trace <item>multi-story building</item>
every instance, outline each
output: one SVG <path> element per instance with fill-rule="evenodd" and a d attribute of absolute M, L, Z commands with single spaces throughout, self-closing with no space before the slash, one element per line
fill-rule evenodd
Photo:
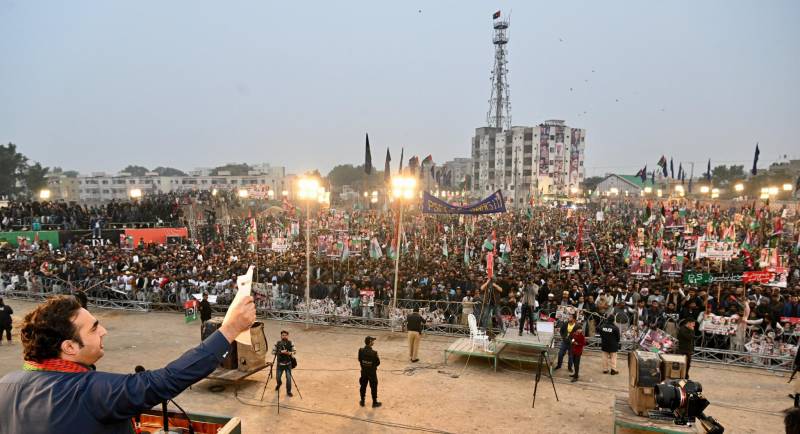
<path fill-rule="evenodd" d="M 47 188 L 50 192 L 50 200 L 55 201 L 71 202 L 80 200 L 79 189 L 79 181 L 77 177 L 73 176 L 68 176 L 62 173 L 52 173 L 47 175 Z"/>
<path fill-rule="evenodd" d="M 450 182 L 452 188 L 458 188 L 466 182 L 472 175 L 472 158 L 455 158 L 454 160 L 448 161 L 443 164 L 445 171 L 448 175 Z"/>
<path fill-rule="evenodd" d="M 214 189 L 227 190 L 247 189 L 263 193 L 271 190 L 277 192 L 273 197 L 277 197 L 288 188 L 287 179 L 285 175 L 285 168 L 263 165 L 249 171 L 247 175 L 232 175 L 228 172 L 221 171 L 214 175 L 209 174 L 190 176 L 162 176 L 155 172 L 149 172 L 142 176 L 135 176 L 129 173 L 123 172 L 113 175 L 100 172 L 79 176 L 77 180 L 80 200 L 84 202 L 100 202 L 112 200 L 125 200 L 131 197 L 133 191 L 138 191 L 143 195 L 195 190 L 210 190 Z M 200 169 L 196 173 L 204 171 Z"/>
<path fill-rule="evenodd" d="M 578 188 L 584 177 L 585 129 L 568 127 L 563 120 L 549 120 L 535 127 L 513 126 L 509 131 L 491 127 L 476 128 L 476 133 L 472 140 L 472 190 L 474 194 L 481 196 L 501 189 L 508 204 L 514 207 L 522 207 L 535 197 L 552 197 L 567 196 L 572 188 Z"/>

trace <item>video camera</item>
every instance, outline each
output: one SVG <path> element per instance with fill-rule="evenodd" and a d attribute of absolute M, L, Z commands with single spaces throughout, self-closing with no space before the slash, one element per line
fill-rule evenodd
<path fill-rule="evenodd" d="M 708 433 L 723 433 L 724 429 L 713 417 L 704 415 L 704 411 L 710 403 L 702 394 L 702 385 L 697 382 L 685 379 L 667 380 L 656 385 L 655 392 L 655 400 L 657 405 L 661 410 L 660 415 L 673 418 L 677 425 L 686 425 L 692 423 L 702 423 Z M 652 417 L 654 412 L 650 412 Z"/>

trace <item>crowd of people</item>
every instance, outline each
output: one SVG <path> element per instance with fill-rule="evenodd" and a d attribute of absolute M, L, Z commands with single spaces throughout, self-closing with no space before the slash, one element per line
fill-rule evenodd
<path fill-rule="evenodd" d="M 111 201 L 103 204 L 91 205 L 83 205 L 76 202 L 50 201 L 32 201 L 28 202 L 10 201 L 4 207 L 0 207 L 0 231 L 33 230 L 92 230 L 96 228 L 102 229 L 113 223 L 149 223 L 164 226 L 186 225 L 185 206 L 192 203 L 216 206 L 225 201 L 235 207 L 240 206 L 239 199 L 233 192 L 221 190 L 213 193 L 207 190 L 150 194 L 146 194 L 136 201 Z"/>
<path fill-rule="evenodd" d="M 397 214 L 389 205 L 383 211 L 319 209 L 312 214 L 310 308 L 314 313 L 381 318 L 404 317 L 416 306 L 428 324 L 466 324 L 470 313 L 487 329 L 526 328 L 524 320 L 555 319 L 563 322 L 570 313 L 576 315 L 587 338 L 601 334 L 600 325 L 608 321 L 618 324 L 624 339 L 641 340 L 645 331 L 660 330 L 665 334 L 646 341 L 652 345 L 675 346 L 663 339 L 677 336 L 681 323 L 690 318 L 697 322 L 696 337 L 703 346 L 775 354 L 796 352 L 795 322 L 800 320 L 799 220 L 795 209 L 752 203 L 703 203 L 679 200 L 600 203 L 576 206 L 538 205 L 522 211 L 483 216 L 406 214 L 403 234 L 396 234 Z M 226 304 L 236 292 L 235 279 L 251 265 L 256 265 L 257 303 L 261 308 L 305 310 L 306 265 L 304 215 L 285 202 L 281 213 L 265 212 L 266 206 L 251 208 L 250 218 L 233 219 L 227 228 L 212 220 L 210 230 L 181 244 L 128 246 L 117 243 L 44 245 L 28 252 L 8 248 L 0 255 L 1 289 L 22 288 L 33 291 L 89 289 L 90 295 L 179 304 L 199 293 L 209 293 L 218 304 Z M 121 216 L 149 215 L 181 220 L 181 201 L 167 195 L 148 203 L 116 204 L 86 210 L 78 206 L 44 205 L 33 215 L 54 215 L 88 224 L 92 215 Z M 393 310 L 394 258 L 400 254 L 397 310 Z M 0 213 L 20 217 L 30 210 L 16 204 Z M 214 198 L 206 191 L 190 199 L 215 206 Z M 765 271 L 757 281 L 748 280 L 754 271 Z M 249 206 L 230 199 L 230 208 Z"/>

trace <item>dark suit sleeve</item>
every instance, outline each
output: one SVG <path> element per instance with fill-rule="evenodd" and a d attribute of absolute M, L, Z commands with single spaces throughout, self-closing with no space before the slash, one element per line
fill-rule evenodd
<path fill-rule="evenodd" d="M 380 359 L 377 352 L 375 350 L 374 354 L 375 360 L 375 368 L 377 368 L 380 364 Z"/>
<path fill-rule="evenodd" d="M 107 422 L 127 419 L 167 399 L 173 398 L 190 386 L 213 372 L 229 351 L 230 345 L 224 336 L 218 330 L 198 346 L 186 352 L 179 358 L 161 369 L 128 375 L 98 372 L 92 375 L 81 398 L 83 404 L 100 422 Z"/>

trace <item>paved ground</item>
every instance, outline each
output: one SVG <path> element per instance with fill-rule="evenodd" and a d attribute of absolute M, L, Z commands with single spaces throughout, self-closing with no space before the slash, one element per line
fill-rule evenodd
<path fill-rule="evenodd" d="M 408 364 L 404 334 L 369 331 L 379 339 L 374 346 L 383 360 L 379 370 L 380 399 L 385 406 L 375 409 L 358 407 L 358 369 L 356 353 L 368 331 L 342 328 L 313 327 L 307 331 L 301 325 L 268 321 L 267 334 L 271 346 L 282 328 L 288 330 L 297 348 L 299 365 L 295 373 L 303 400 L 296 394 L 286 402 L 295 409 L 282 409 L 277 413 L 273 379 L 263 402 L 250 399 L 260 394 L 266 374 L 258 373 L 240 390 L 238 401 L 230 387 L 219 393 L 210 392 L 211 381 L 202 381 L 176 399 L 189 412 L 239 416 L 243 421 L 243 432 L 248 434 L 288 430 L 300 432 L 400 432 L 409 430 L 459 432 L 523 432 L 578 433 L 611 432 L 612 420 L 610 406 L 615 393 L 627 392 L 627 363 L 620 363 L 621 375 L 613 377 L 601 373 L 600 358 L 591 352 L 583 356 L 581 382 L 568 384 L 566 370 L 559 371 L 557 386 L 560 402 L 556 402 L 550 382 L 540 383 L 535 410 L 531 408 L 533 378 L 531 367 L 521 371 L 519 366 L 502 365 L 496 374 L 487 361 L 470 359 L 465 370 L 466 358 L 451 357 L 448 366 L 442 366 L 442 352 L 454 339 L 428 336 L 422 340 L 420 364 Z M 692 378 L 702 383 L 705 394 L 712 404 L 707 410 L 732 433 L 783 433 L 780 411 L 791 405 L 786 377 L 762 371 L 698 363 L 692 367 Z M 132 313 L 106 310 L 93 312 L 109 330 L 105 343 L 105 356 L 98 364 L 98 369 L 122 373 L 131 372 L 137 363 L 149 368 L 162 366 L 199 342 L 199 323 L 185 324 L 182 315 L 165 313 Z M 0 346 L 0 376 L 21 366 L 21 347 L 15 330 L 13 345 Z M 35 304 L 6 299 L 16 312 L 15 326 Z M 411 365 L 420 369 L 406 371 Z"/>

